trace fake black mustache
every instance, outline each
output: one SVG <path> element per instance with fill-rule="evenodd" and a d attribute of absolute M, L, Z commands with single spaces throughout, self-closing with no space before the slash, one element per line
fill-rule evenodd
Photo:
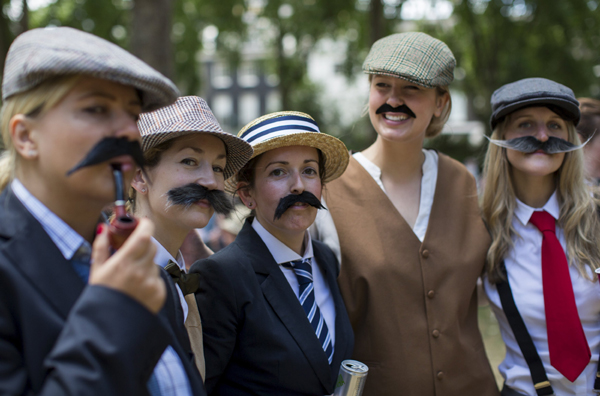
<path fill-rule="evenodd" d="M 140 168 L 144 168 L 145 163 L 142 149 L 138 141 L 130 141 L 126 138 L 107 137 L 98 142 L 87 154 L 84 159 L 66 173 L 67 176 L 84 167 L 98 164 L 122 155 L 129 155 Z"/>
<path fill-rule="evenodd" d="M 186 209 L 200 200 L 206 199 L 217 213 L 228 215 L 234 208 L 233 204 L 229 196 L 220 190 L 211 190 L 201 185 L 194 183 L 189 183 L 189 184 L 171 189 L 167 193 L 167 197 L 169 202 L 169 206 L 174 205 L 180 205 L 185 206 Z"/>
<path fill-rule="evenodd" d="M 305 203 L 314 207 L 318 209 L 326 209 L 315 195 L 308 191 L 304 191 L 300 194 L 290 194 L 285 197 L 281 198 L 276 209 L 274 216 L 274 221 L 280 219 L 284 212 L 296 203 Z"/>
<path fill-rule="evenodd" d="M 486 136 L 486 137 L 491 143 L 501 147 L 514 150 L 525 153 L 532 153 L 541 150 L 548 154 L 553 154 L 573 151 L 584 147 L 591 138 L 590 137 L 587 141 L 580 145 L 576 145 L 563 139 L 555 137 L 550 137 L 544 142 L 541 141 L 532 136 L 525 136 L 508 140 L 501 140 L 491 139 Z"/>
<path fill-rule="evenodd" d="M 407 106 L 403 104 L 397 107 L 393 107 L 387 103 L 385 103 L 376 110 L 376 114 L 380 114 L 386 112 L 390 112 L 403 113 L 408 115 L 411 117 L 416 118 L 416 116 L 412 110 Z"/>

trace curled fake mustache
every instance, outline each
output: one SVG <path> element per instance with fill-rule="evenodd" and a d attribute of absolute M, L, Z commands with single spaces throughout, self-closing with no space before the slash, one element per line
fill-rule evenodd
<path fill-rule="evenodd" d="M 407 106 L 403 104 L 397 107 L 393 107 L 387 103 L 385 103 L 376 110 L 376 114 L 380 114 L 386 112 L 404 113 L 413 118 L 416 118 L 416 116 L 412 110 Z"/>
<path fill-rule="evenodd" d="M 173 205 L 179 205 L 183 206 L 187 209 L 192 205 L 201 200 L 207 200 L 216 212 L 222 214 L 226 215 L 232 212 L 234 207 L 229 196 L 220 190 L 211 190 L 201 185 L 194 183 L 189 183 L 189 184 L 171 189 L 166 193 L 169 203 L 167 209 Z"/>
<path fill-rule="evenodd" d="M 290 194 L 280 199 L 274 215 L 274 221 L 280 219 L 284 212 L 292 206 L 297 203 L 305 203 L 318 209 L 326 209 L 315 195 L 308 191 L 304 191 L 300 194 Z"/>
<path fill-rule="evenodd" d="M 144 168 L 145 163 L 142 149 L 138 141 L 130 141 L 124 137 L 120 138 L 108 137 L 99 141 L 86 155 L 77 165 L 69 170 L 65 175 L 69 176 L 76 171 L 82 168 L 98 164 L 119 156 L 125 155 L 129 155 L 140 168 Z"/>
<path fill-rule="evenodd" d="M 532 153 L 541 150 L 548 154 L 553 154 L 577 150 L 583 148 L 591 139 L 591 137 L 586 140 L 583 144 L 577 145 L 560 138 L 553 137 L 549 137 L 547 141 L 543 142 L 532 136 L 525 136 L 508 140 L 501 140 L 491 139 L 486 136 L 490 143 L 495 145 L 501 147 L 525 153 Z"/>

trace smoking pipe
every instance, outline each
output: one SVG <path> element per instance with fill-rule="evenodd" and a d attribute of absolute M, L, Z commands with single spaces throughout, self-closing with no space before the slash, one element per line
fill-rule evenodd
<path fill-rule="evenodd" d="M 121 164 L 112 164 L 115 185 L 115 192 L 114 215 L 108 227 L 109 233 L 109 240 L 111 247 L 115 250 L 119 249 L 136 227 L 138 223 L 137 219 L 136 219 L 128 213 L 125 206 L 126 202 L 124 195 L 123 177 L 122 175 Z"/>

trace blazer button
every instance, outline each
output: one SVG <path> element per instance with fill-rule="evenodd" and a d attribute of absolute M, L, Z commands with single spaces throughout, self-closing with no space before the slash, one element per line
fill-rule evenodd
<path fill-rule="evenodd" d="M 436 376 L 438 380 L 442 380 L 444 376 L 444 373 L 442 371 L 438 371 L 436 375 Z"/>
<path fill-rule="evenodd" d="M 425 248 L 422 252 L 423 259 L 424 258 L 428 258 L 429 256 L 429 251 L 426 249 Z"/>
<path fill-rule="evenodd" d="M 440 334 L 439 330 L 436 329 L 432 331 L 432 335 L 434 338 L 438 338 L 440 335 Z"/>
<path fill-rule="evenodd" d="M 430 290 L 429 292 L 428 290 L 427 296 L 429 299 L 433 299 L 435 295 L 435 294 L 434 290 Z"/>

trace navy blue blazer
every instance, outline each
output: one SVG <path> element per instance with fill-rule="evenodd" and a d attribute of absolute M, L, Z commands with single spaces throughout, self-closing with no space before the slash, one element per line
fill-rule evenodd
<path fill-rule="evenodd" d="M 354 340 L 352 328 L 336 282 L 338 271 L 337 260 L 329 248 L 317 241 L 313 241 L 314 255 L 328 283 L 335 303 L 336 315 L 335 352 L 331 366 L 297 298 L 284 275 L 264 243 L 252 227 L 250 221 L 246 221 L 245 225 L 233 243 L 209 258 L 196 262 L 189 271 L 201 274 L 200 285 L 196 297 L 202 320 L 206 369 L 205 385 L 209 394 L 220 395 L 321 395 L 332 394 L 342 360 L 351 358 Z"/>
<path fill-rule="evenodd" d="M 14 195 L 9 187 L 0 194 L 0 395 L 148 395 L 146 384 L 167 345 L 172 345 L 181 359 L 195 395 L 204 395 L 205 390 L 190 353 L 189 340 L 183 326 L 183 316 L 173 284 L 163 272 L 168 291 L 166 304 L 157 316 L 153 314 L 136 301 L 122 293 L 105 287 L 85 284 L 37 221 Z"/>

